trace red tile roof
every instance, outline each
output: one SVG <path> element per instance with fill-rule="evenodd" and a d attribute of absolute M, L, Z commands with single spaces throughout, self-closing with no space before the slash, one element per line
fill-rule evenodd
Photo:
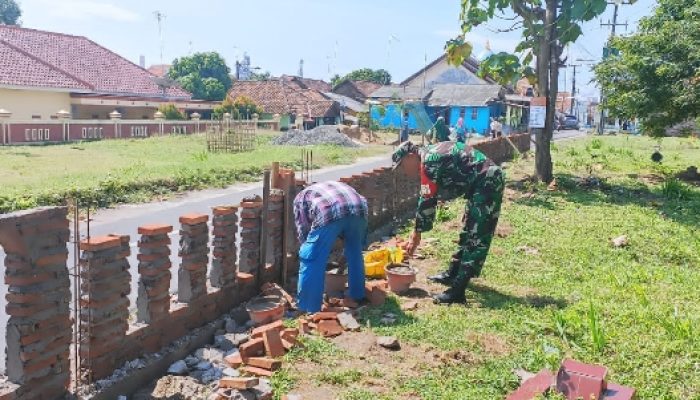
<path fill-rule="evenodd" d="M 90 85 L 80 81 L 76 78 L 53 67 L 5 42 L 0 39 L 0 85 L 17 86 L 25 86 L 42 88 L 63 89 L 69 89 L 77 91 L 91 91 Z"/>
<path fill-rule="evenodd" d="M 4 57 L 16 59 L 25 57 L 25 62 L 20 64 L 0 63 L 0 76 L 4 85 L 50 87 L 56 83 L 57 76 L 63 76 L 58 82 L 60 88 L 69 88 L 77 82 L 84 83 L 93 93 L 119 95 L 162 96 L 162 91 L 154 80 L 155 76 L 137 65 L 109 50 L 84 37 L 17 27 L 0 25 L 0 41 L 4 46 Z M 172 98 L 191 99 L 191 94 L 177 86 L 166 90 L 166 96 Z M 47 74 L 38 74 L 31 70 L 32 66 L 26 61 L 26 57 L 36 60 L 33 65 L 42 64 L 44 71 L 52 70 Z M 75 89 L 86 89 L 82 85 Z M 21 53 L 10 55 L 12 52 Z"/>
<path fill-rule="evenodd" d="M 300 88 L 305 89 L 310 89 L 318 91 L 323 93 L 331 91 L 331 84 L 322 80 L 308 78 L 304 78 L 296 76 L 283 75 L 282 78 L 286 81 L 293 82 L 298 84 Z"/>
<path fill-rule="evenodd" d="M 171 66 L 172 65 L 166 64 L 155 64 L 147 68 L 147 71 L 156 76 L 161 77 L 165 76 L 168 72 Z"/>
<path fill-rule="evenodd" d="M 353 84 L 365 97 L 369 97 L 372 93 L 384 85 L 375 82 L 369 81 L 354 81 Z"/>
<path fill-rule="evenodd" d="M 246 96 L 262 107 L 265 113 L 284 114 L 296 111 L 298 115 L 307 114 L 312 117 L 336 116 L 339 111 L 337 103 L 327 98 L 315 90 L 301 88 L 297 83 L 282 79 L 261 81 L 234 81 L 228 96 L 232 100 L 240 96 Z"/>

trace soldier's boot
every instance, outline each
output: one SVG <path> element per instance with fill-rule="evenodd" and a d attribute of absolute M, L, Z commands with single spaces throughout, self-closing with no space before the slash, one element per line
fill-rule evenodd
<path fill-rule="evenodd" d="M 456 276 L 459 269 L 460 262 L 458 257 L 457 259 L 454 255 L 448 269 L 435 275 L 429 276 L 428 275 L 427 279 L 433 282 L 445 285 L 451 285 L 452 281 Z"/>
<path fill-rule="evenodd" d="M 453 279 L 450 287 L 442 293 L 433 296 L 434 303 L 439 304 L 466 303 L 465 291 L 471 276 L 464 274 L 460 274 Z"/>

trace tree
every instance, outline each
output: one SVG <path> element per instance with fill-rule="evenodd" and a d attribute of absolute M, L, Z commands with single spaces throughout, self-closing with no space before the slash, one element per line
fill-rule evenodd
<path fill-rule="evenodd" d="M 369 68 L 362 68 L 364 69 L 355 70 L 342 77 L 336 74 L 331 79 L 331 85 L 334 87 L 347 80 L 354 81 L 370 81 L 385 85 L 389 84 L 391 81 L 391 76 L 389 72 L 383 69 L 374 70 Z"/>
<path fill-rule="evenodd" d="M 167 104 L 159 107 L 159 111 L 164 114 L 164 118 L 167 120 L 185 120 L 186 118 L 185 114 L 179 111 L 174 104 Z"/>
<path fill-rule="evenodd" d="M 19 19 L 21 16 L 21 10 L 19 6 L 15 0 L 0 0 L 0 25 L 19 25 Z"/>
<path fill-rule="evenodd" d="M 263 81 L 270 80 L 271 78 L 271 73 L 268 71 L 263 72 L 265 73 L 260 73 L 252 72 L 250 78 L 250 80 L 257 81 Z"/>
<path fill-rule="evenodd" d="M 218 107 L 214 108 L 213 113 L 215 119 L 222 119 L 224 114 L 227 113 L 231 114 L 232 118 L 237 119 L 251 119 L 253 114 L 261 114 L 264 110 L 251 99 L 245 96 L 239 96 L 232 101 L 228 98 Z"/>
<path fill-rule="evenodd" d="M 446 43 L 447 60 L 454 65 L 460 65 L 471 53 L 472 45 L 463 38 L 473 29 L 495 18 L 505 18 L 515 21 L 509 31 L 518 29 L 522 30 L 522 40 L 514 50 L 523 58 L 503 52 L 492 55 L 482 61 L 479 72 L 482 76 L 488 74 L 503 84 L 513 84 L 519 77 L 528 76 L 535 84 L 539 96 L 547 98 L 547 107 L 545 128 L 536 130 L 536 176 L 540 181 L 551 182 L 553 176 L 550 146 L 554 124 L 556 100 L 558 89 L 558 69 L 565 62 L 561 58 L 564 47 L 573 42 L 582 34 L 580 23 L 592 20 L 603 13 L 608 5 L 607 0 L 461 0 L 462 6 L 460 18 L 463 35 Z M 535 72 L 529 67 L 535 58 Z"/>
<path fill-rule="evenodd" d="M 604 107 L 617 116 L 624 118 L 638 117 L 643 119 L 642 129 L 645 133 L 661 137 L 669 126 L 700 116 L 700 3 L 696 0 L 659 0 L 657 7 L 651 15 L 642 19 L 637 32 L 631 36 L 615 38 L 611 43 L 612 47 L 619 51 L 619 55 L 607 58 L 595 68 L 596 78 L 603 90 L 605 100 Z"/>
<path fill-rule="evenodd" d="M 191 56 L 175 59 L 171 67 L 168 72 L 169 77 L 176 80 L 185 89 L 192 93 L 194 99 L 214 101 L 219 101 L 224 99 L 232 84 L 230 73 L 230 69 L 226 64 L 224 59 L 217 52 L 210 52 L 206 53 L 196 53 Z"/>

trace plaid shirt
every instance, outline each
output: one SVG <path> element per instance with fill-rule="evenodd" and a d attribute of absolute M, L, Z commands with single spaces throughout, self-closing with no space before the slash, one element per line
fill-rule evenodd
<path fill-rule="evenodd" d="M 304 189 L 294 199 L 294 213 L 298 236 L 301 242 L 305 242 L 310 231 L 319 228 L 332 222 L 348 216 L 357 216 L 366 217 L 368 213 L 367 203 L 366 199 L 355 191 L 352 187 L 340 182 L 329 181 L 314 184 Z"/>

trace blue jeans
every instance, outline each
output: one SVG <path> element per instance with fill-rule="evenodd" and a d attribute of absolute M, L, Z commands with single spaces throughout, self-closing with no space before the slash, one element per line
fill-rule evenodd
<path fill-rule="evenodd" d="M 299 252 L 300 266 L 298 284 L 298 306 L 300 310 L 311 313 L 320 311 L 322 304 L 325 280 L 325 275 L 328 258 L 338 236 L 342 235 L 344 242 L 344 253 L 348 267 L 348 276 L 349 296 L 353 299 L 359 301 L 364 298 L 365 274 L 362 251 L 365 244 L 367 233 L 367 218 L 356 216 L 348 216 L 311 231 L 306 240 L 301 246 Z"/>

